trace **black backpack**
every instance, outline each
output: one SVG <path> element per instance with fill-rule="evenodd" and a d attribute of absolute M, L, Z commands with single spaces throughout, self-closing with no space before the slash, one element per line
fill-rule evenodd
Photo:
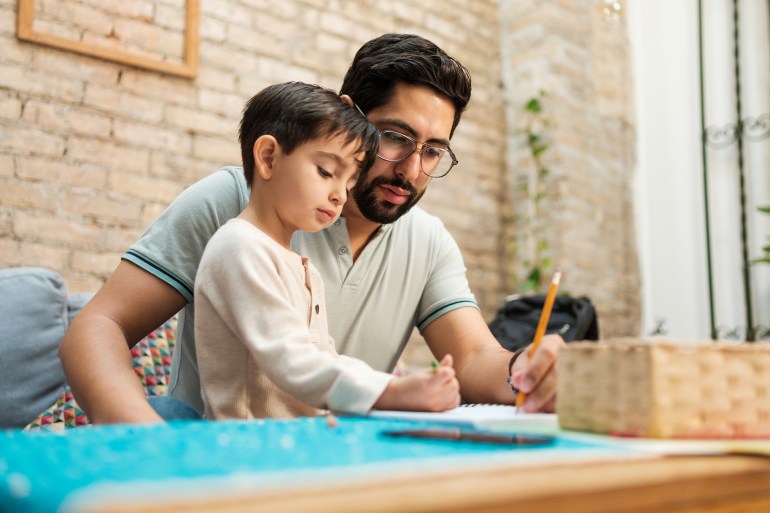
<path fill-rule="evenodd" d="M 502 346 L 509 350 L 514 351 L 531 343 L 533 339 L 545 299 L 545 295 L 531 295 L 516 297 L 506 300 L 498 311 L 494 319 L 488 324 L 492 333 Z M 599 340 L 598 320 L 595 309 L 590 300 L 585 297 L 556 296 L 545 334 L 559 333 L 566 342 L 577 340 Z"/>

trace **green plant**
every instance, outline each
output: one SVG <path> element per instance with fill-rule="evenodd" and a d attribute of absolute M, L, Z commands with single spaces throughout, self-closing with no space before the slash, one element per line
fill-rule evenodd
<path fill-rule="evenodd" d="M 752 263 L 770 263 L 770 234 L 768 237 L 768 243 L 762 248 L 764 255 L 753 260 Z M 770 206 L 763 207 L 758 207 L 758 211 L 765 213 L 770 215 Z"/>
<path fill-rule="evenodd" d="M 516 185 L 525 202 L 524 208 L 514 218 L 517 230 L 517 240 L 525 242 L 514 244 L 516 257 L 521 261 L 525 270 L 523 277 L 517 280 L 517 290 L 524 292 L 537 292 L 543 289 L 548 275 L 553 266 L 553 262 L 549 255 L 549 245 L 546 236 L 547 227 L 542 215 L 542 202 L 547 193 L 547 179 L 550 173 L 545 157 L 550 145 L 545 134 L 551 122 L 544 116 L 543 98 L 548 94 L 541 89 L 537 95 L 530 98 L 523 105 L 525 123 L 520 132 L 524 137 L 530 163 L 527 176 Z"/>

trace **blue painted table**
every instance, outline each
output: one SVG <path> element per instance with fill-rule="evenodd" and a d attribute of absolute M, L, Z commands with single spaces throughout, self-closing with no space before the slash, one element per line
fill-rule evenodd
<path fill-rule="evenodd" d="M 336 427 L 328 425 L 325 418 L 305 418 L 290 421 L 280 420 L 212 422 L 200 421 L 141 426 L 130 425 L 85 427 L 61 432 L 0 431 L 0 511 L 32 513 L 97 510 L 107 504 L 132 510 L 169 500 L 203 501 L 210 495 L 230 495 L 281 490 L 387 477 L 407 478 L 442 469 L 493 468 L 500 465 L 599 456 L 619 456 L 619 448 L 558 439 L 553 445 L 523 446 L 447 441 L 395 439 L 382 436 L 383 430 L 429 427 L 428 423 L 358 418 L 340 418 Z"/>

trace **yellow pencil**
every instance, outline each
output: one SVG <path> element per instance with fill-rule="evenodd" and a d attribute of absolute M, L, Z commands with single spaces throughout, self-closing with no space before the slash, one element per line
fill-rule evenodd
<path fill-rule="evenodd" d="M 531 361 L 545 333 L 549 320 L 561 276 L 561 271 L 558 267 L 554 273 L 537 326 L 533 342 L 528 352 L 528 359 Z M 523 392 L 519 392 L 516 401 L 517 412 L 522 405 L 526 399 L 526 394 Z"/>

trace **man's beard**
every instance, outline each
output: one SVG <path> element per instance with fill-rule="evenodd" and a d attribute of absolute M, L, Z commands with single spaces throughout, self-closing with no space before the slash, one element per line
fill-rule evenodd
<path fill-rule="evenodd" d="M 351 192 L 362 215 L 371 221 L 384 224 L 392 223 L 408 212 L 419 200 L 425 191 L 418 193 L 413 185 L 398 178 L 389 179 L 381 176 L 366 182 L 358 182 Z M 389 185 L 409 191 L 410 195 L 405 203 L 397 205 L 384 200 L 378 200 L 376 192 L 380 185 Z"/>

